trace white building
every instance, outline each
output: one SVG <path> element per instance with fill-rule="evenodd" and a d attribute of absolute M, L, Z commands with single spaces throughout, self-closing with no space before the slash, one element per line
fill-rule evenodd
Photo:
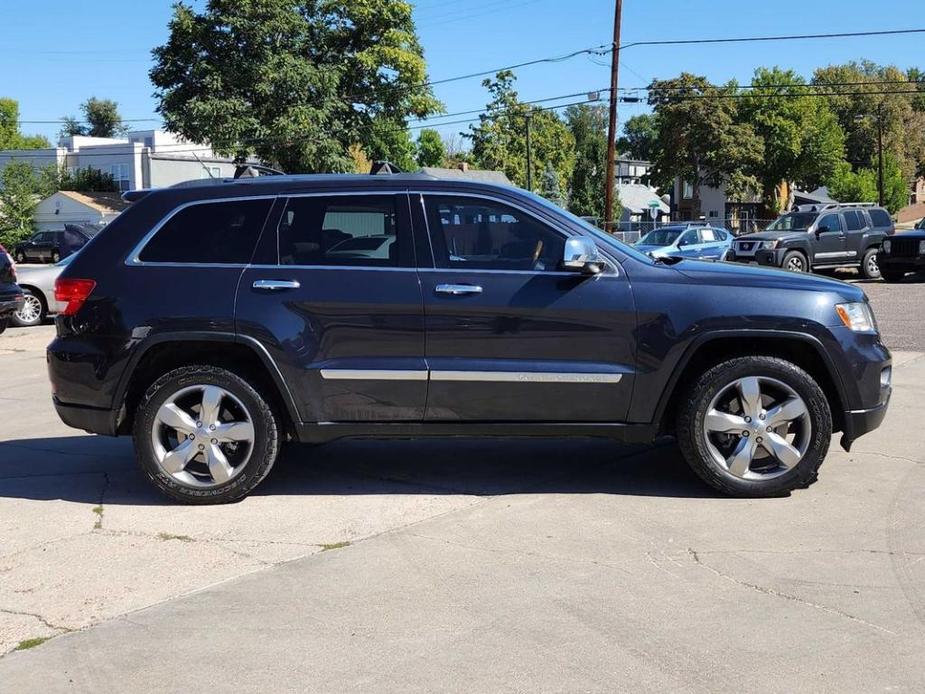
<path fill-rule="evenodd" d="M 233 177 L 236 165 L 229 159 L 219 157 L 207 146 L 187 142 L 173 134 L 158 130 L 131 131 L 123 138 L 100 138 L 85 136 L 69 136 L 62 139 L 57 147 L 35 150 L 0 150 L 0 171 L 11 161 L 27 161 L 37 170 L 50 165 L 67 168 L 72 171 L 89 167 L 111 174 L 121 191 L 165 187 L 190 179 Z"/>
<path fill-rule="evenodd" d="M 41 201 L 34 212 L 35 227 L 37 231 L 58 230 L 66 224 L 85 224 L 106 225 L 130 204 L 122 200 L 120 193 L 59 191 Z"/>

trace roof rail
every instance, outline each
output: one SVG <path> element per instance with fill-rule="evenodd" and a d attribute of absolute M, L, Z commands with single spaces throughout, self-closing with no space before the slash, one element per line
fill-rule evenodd
<path fill-rule="evenodd" d="M 869 202 L 838 202 L 834 203 L 813 203 L 794 206 L 794 211 L 801 212 L 821 212 L 846 208 L 871 207 L 877 206 L 877 203 Z"/>

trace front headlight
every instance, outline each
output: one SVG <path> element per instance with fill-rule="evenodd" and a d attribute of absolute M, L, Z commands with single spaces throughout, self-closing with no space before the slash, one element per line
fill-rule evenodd
<path fill-rule="evenodd" d="M 884 253 L 889 254 L 891 251 L 891 241 L 888 239 L 883 241 L 882 245 L 882 249 Z"/>
<path fill-rule="evenodd" d="M 872 312 L 868 304 L 864 302 L 837 304 L 835 307 L 836 312 L 845 326 L 856 332 L 877 332 L 877 326 Z"/>

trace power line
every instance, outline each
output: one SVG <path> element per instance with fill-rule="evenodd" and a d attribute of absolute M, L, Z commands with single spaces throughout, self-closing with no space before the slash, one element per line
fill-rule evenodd
<path fill-rule="evenodd" d="M 749 37 L 703 39 L 686 39 L 641 41 L 622 44 L 618 47 L 620 51 L 633 47 L 646 46 L 655 46 L 729 43 L 804 40 L 835 38 L 868 37 L 894 35 L 917 34 L 925 33 L 925 28 L 918 28 L 914 29 L 906 29 L 875 31 L 829 33 L 790 35 L 780 35 Z"/>

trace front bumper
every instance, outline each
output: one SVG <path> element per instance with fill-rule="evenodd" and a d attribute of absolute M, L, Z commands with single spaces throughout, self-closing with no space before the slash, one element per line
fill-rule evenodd
<path fill-rule="evenodd" d="M 886 254 L 881 251 L 877 256 L 878 267 L 909 272 L 925 270 L 925 256 L 895 256 Z"/>
<path fill-rule="evenodd" d="M 783 254 L 774 249 L 760 249 L 749 255 L 737 255 L 733 249 L 726 258 L 727 261 L 742 263 L 756 263 L 760 265 L 780 267 Z"/>
<path fill-rule="evenodd" d="M 853 441 L 879 427 L 885 418 L 889 402 L 889 395 L 886 402 L 871 409 L 844 412 L 844 420 L 843 431 L 840 444 L 846 451 L 850 451 Z"/>

